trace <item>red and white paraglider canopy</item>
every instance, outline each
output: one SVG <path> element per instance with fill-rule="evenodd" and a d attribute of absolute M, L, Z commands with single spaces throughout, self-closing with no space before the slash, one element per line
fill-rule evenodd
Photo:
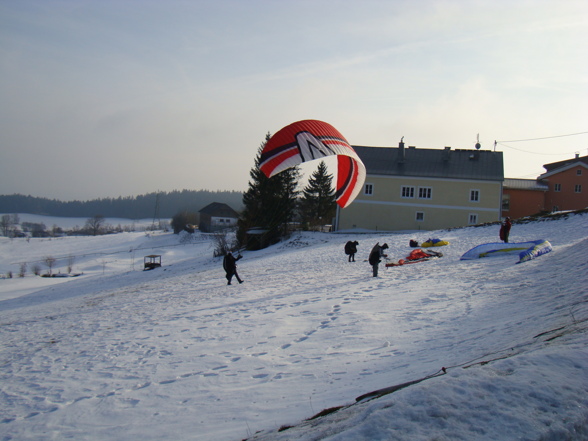
<path fill-rule="evenodd" d="M 329 156 L 336 155 L 338 163 L 336 195 L 336 202 L 340 207 L 345 208 L 353 201 L 363 186 L 366 174 L 365 166 L 347 140 L 330 124 L 316 120 L 303 120 L 291 124 L 281 129 L 268 140 L 261 154 L 260 170 L 269 178 L 286 169 L 308 161 L 314 160 Z"/>

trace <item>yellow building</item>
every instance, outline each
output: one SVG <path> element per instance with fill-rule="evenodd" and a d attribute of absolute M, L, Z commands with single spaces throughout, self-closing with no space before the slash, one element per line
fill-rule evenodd
<path fill-rule="evenodd" d="M 366 168 L 367 174 L 363 190 L 349 207 L 338 210 L 335 228 L 339 231 L 357 229 L 375 231 L 432 230 L 471 225 L 497 221 L 501 219 L 502 187 L 504 177 L 502 152 L 479 150 L 480 144 L 476 144 L 476 150 L 428 149 L 406 148 L 402 141 L 398 148 L 353 146 Z"/>

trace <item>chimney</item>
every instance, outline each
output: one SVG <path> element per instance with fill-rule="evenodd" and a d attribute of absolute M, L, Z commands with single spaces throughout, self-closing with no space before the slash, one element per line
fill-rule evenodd
<path fill-rule="evenodd" d="M 580 156 L 580 154 L 579 153 L 575 153 L 575 157 L 577 160 Z"/>
<path fill-rule="evenodd" d="M 450 157 L 451 146 L 446 146 L 444 149 L 442 157 L 443 161 L 449 161 Z"/>
<path fill-rule="evenodd" d="M 404 135 L 399 143 L 398 163 L 404 163 L 405 161 L 405 145 L 403 141 L 404 137 Z"/>

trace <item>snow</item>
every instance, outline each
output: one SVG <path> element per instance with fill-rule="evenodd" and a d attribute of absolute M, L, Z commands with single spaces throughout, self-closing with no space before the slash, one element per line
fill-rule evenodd
<path fill-rule="evenodd" d="M 186 236 L 167 233 L 122 233 L 108 236 L 41 239 L 0 239 L 0 276 L 12 271 L 15 277 L 0 279 L 0 440 L 238 440 L 246 438 L 253 440 L 575 440 L 588 439 L 588 355 L 586 334 L 588 314 L 588 217 L 585 213 L 564 219 L 512 225 L 511 241 L 548 239 L 554 251 L 519 265 L 517 255 L 460 262 L 460 255 L 477 245 L 497 241 L 499 225 L 429 232 L 351 234 L 303 233 L 265 250 L 244 253 L 237 266 L 244 283 L 227 286 L 220 258 L 213 258 L 213 243 L 207 235 Z M 380 270 L 380 278 L 371 278 L 371 268 L 365 260 L 375 242 L 389 243 L 388 256 L 395 261 L 410 254 L 409 239 L 425 240 L 431 236 L 450 241 L 450 245 L 434 249 L 445 256 L 426 262 Z M 41 263 L 48 255 L 58 259 L 52 271 L 65 275 L 68 257 L 74 255 L 73 272 L 79 277 L 45 278 L 31 275 L 31 262 Z M 378 398 L 356 402 L 355 398 L 372 391 L 409 382 L 415 383 Z M 162 268 L 142 272 L 144 255 L 162 254 Z M 342 248 L 348 239 L 360 242 L 355 264 L 348 262 Z M 325 409 L 343 406 L 340 410 L 315 419 L 309 419 Z M 26 278 L 16 277 L 21 262 L 28 262 Z M 60 225 L 58 217 L 44 223 Z"/>
<path fill-rule="evenodd" d="M 84 227 L 89 217 L 58 217 L 25 213 L 18 215 L 20 224 L 25 222 L 41 224 L 41 223 L 45 225 L 47 229 L 51 229 L 54 225 L 62 228 L 65 230 L 70 230 L 75 228 L 79 229 Z M 105 223 L 115 227 L 119 225 L 124 226 L 132 227 L 137 230 L 144 230 L 152 226 L 153 222 L 153 219 L 140 219 L 134 220 L 122 218 L 106 218 Z M 6 215 L 11 213 L 2 213 Z M 165 221 L 169 223 L 169 219 Z"/>

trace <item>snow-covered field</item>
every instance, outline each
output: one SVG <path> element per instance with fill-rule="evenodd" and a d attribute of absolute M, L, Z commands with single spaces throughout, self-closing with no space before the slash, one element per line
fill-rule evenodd
<path fill-rule="evenodd" d="M 71 217 L 69 218 L 30 214 L 18 214 L 20 223 L 27 222 L 31 223 L 44 224 L 47 229 L 51 229 L 54 225 L 66 230 L 77 229 L 83 228 L 89 218 L 75 218 Z M 120 218 L 106 218 L 104 223 L 115 227 L 120 226 L 124 228 L 127 227 L 136 231 L 143 231 L 150 228 L 153 224 L 153 219 L 136 219 L 136 220 Z M 169 225 L 170 220 L 166 219 L 161 221 Z M 9 213 L 1 213 L 0 216 L 6 214 L 11 214 Z M 155 219 L 156 224 L 160 222 Z"/>
<path fill-rule="evenodd" d="M 187 242 L 170 233 L 123 233 L 111 236 L 44 239 L 0 239 L 0 276 L 12 270 L 14 278 L 0 280 L 0 440 L 263 440 L 588 440 L 588 218 L 586 214 L 563 219 L 512 226 L 511 243 L 547 238 L 555 250 L 521 265 L 513 255 L 460 262 L 462 253 L 481 243 L 498 241 L 498 226 L 409 234 L 296 234 L 290 240 L 261 251 L 244 253 L 238 270 L 245 283 L 227 286 L 220 259 L 213 257 L 213 244 L 204 235 Z M 366 257 L 375 242 L 388 242 L 390 259 L 397 260 L 409 254 L 409 239 L 426 240 L 431 236 L 450 241 L 440 259 L 388 269 L 380 267 L 380 278 L 373 278 Z M 53 272 L 66 273 L 68 259 L 78 277 L 44 278 L 31 275 L 31 262 L 43 262 L 48 255 L 57 259 Z M 377 389 L 428 378 L 382 397 L 356 402 L 355 397 Z M 161 253 L 163 268 L 142 272 L 144 255 Z M 347 239 L 360 241 L 356 263 L 349 263 L 342 249 Z M 314 414 L 341 405 L 340 411 L 308 421 Z M 25 278 L 16 277 L 23 261 L 29 269 Z"/>

